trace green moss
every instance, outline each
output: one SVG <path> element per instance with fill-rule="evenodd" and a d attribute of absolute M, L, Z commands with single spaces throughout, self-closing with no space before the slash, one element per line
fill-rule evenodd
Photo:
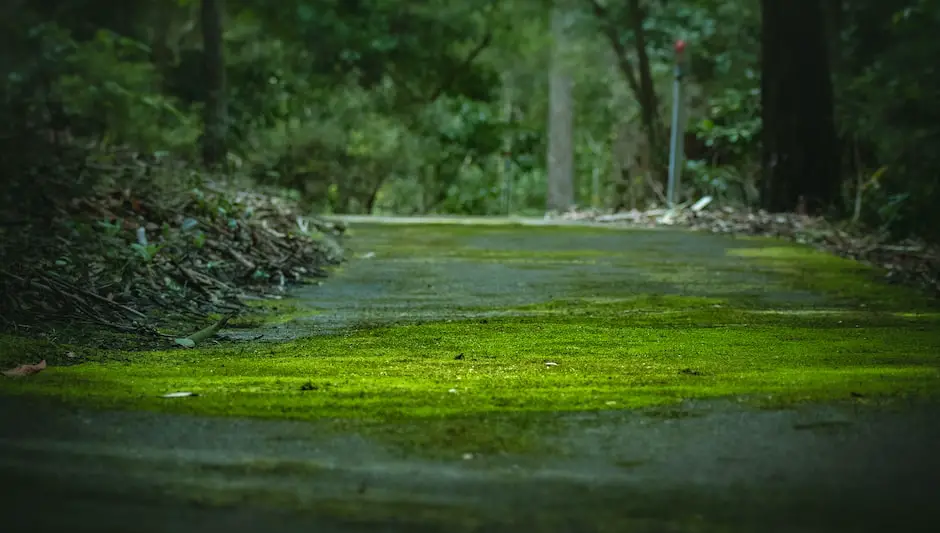
<path fill-rule="evenodd" d="M 876 283 L 873 269 L 803 247 L 765 240 L 741 241 L 663 232 L 627 232 L 618 240 L 573 241 L 563 246 L 547 246 L 560 236 L 587 240 L 597 237 L 597 229 L 429 227 L 396 228 L 394 241 L 387 242 L 389 231 L 362 230 L 358 253 L 416 254 L 434 267 L 420 286 L 401 283 L 411 309 L 434 300 L 438 277 L 458 255 L 467 269 L 478 263 L 515 262 L 549 265 L 596 261 L 598 269 L 560 271 L 571 279 L 552 275 L 521 289 L 540 296 L 540 303 L 499 305 L 477 298 L 478 311 L 494 313 L 484 320 L 442 321 L 369 328 L 366 315 L 357 315 L 359 328 L 278 344 L 243 343 L 238 345 L 132 353 L 101 351 L 80 366 L 53 366 L 30 379 L 0 379 L 0 393 L 42 395 L 101 406 L 218 415 L 327 420 L 337 430 L 352 429 L 385 439 L 407 452 L 480 453 L 551 451 L 548 438 L 561 422 L 558 413 L 662 406 L 650 416 L 677 417 L 685 413 L 672 407 L 685 398 L 743 397 L 757 405 L 785 406 L 793 402 L 934 397 L 940 388 L 940 315 L 907 290 Z M 263 320 L 286 320 L 310 312 L 283 302 Z M 466 306 L 474 288 L 450 282 L 447 301 Z M 0 337 L 5 362 L 22 357 L 21 341 Z M 164 399 L 163 393 L 193 391 L 197 397 Z M 490 243 L 496 234 L 510 238 L 504 250 Z M 31 355 L 54 349 L 52 344 L 30 345 Z M 376 283 L 367 273 L 356 280 L 372 291 Z M 408 262 L 402 276 L 425 274 Z M 623 251 L 624 241 L 642 252 Z"/>
<path fill-rule="evenodd" d="M 884 272 L 879 269 L 864 265 L 856 261 L 816 250 L 808 246 L 777 243 L 773 245 L 728 250 L 729 255 L 756 260 L 756 264 L 777 276 L 786 287 L 819 292 L 838 302 L 871 307 L 886 310 L 934 307 L 936 303 L 912 288 L 891 286 L 883 282 Z"/>
<path fill-rule="evenodd" d="M 689 418 L 694 418 L 704 416 L 703 413 L 699 413 L 671 406 L 663 407 L 643 410 L 642 415 L 652 418 L 666 420 L 677 420 Z"/>
<path fill-rule="evenodd" d="M 0 334 L 0 365 L 4 369 L 10 368 L 17 364 L 25 362 L 33 363 L 43 359 L 47 359 L 51 353 L 55 353 L 60 351 L 60 347 L 53 342 L 47 339 L 28 339 L 25 337 L 9 334 Z"/>
<path fill-rule="evenodd" d="M 319 311 L 305 307 L 301 301 L 293 298 L 289 299 L 277 299 L 251 300 L 246 302 L 250 311 L 234 318 L 227 323 L 227 328 L 238 329 L 249 329 L 288 323 L 297 319 L 317 315 Z M 210 317 L 211 320 L 218 320 L 222 315 Z"/>
<path fill-rule="evenodd" d="M 0 369 L 5 370 L 24 363 L 33 364 L 45 359 L 49 366 L 66 366 L 75 365 L 96 358 L 103 350 L 86 346 L 63 343 L 60 338 L 72 340 L 71 336 L 66 335 L 60 336 L 53 332 L 37 337 L 29 337 L 7 333 L 0 333 Z M 105 342 L 112 342 L 115 337 L 107 336 Z M 115 336 L 119 339 L 123 339 L 128 336 Z M 4 390 L 0 382 L 0 393 Z"/>
<path fill-rule="evenodd" d="M 710 315 L 715 323 L 695 325 L 695 309 L 640 323 L 613 312 L 591 317 L 553 316 L 495 318 L 482 325 L 477 321 L 403 326 L 301 340 L 281 345 L 163 351 L 135 354 L 133 362 L 104 360 L 72 367 L 52 368 L 28 379 L 2 381 L 1 390 L 8 393 L 43 394 L 110 407 L 130 407 L 205 414 L 307 419 L 344 418 L 419 449 L 524 450 L 532 448 L 545 423 L 542 416 L 527 429 L 525 413 L 625 408 L 673 404 L 683 399 L 746 395 L 769 396 L 779 402 L 846 399 L 859 394 L 867 396 L 934 395 L 940 384 L 940 324 L 934 319 L 896 317 L 886 326 L 876 317 L 848 322 L 833 317 L 751 315 L 748 324 L 736 324 L 737 311 Z M 199 397 L 163 400 L 162 393 L 191 390 Z"/>
<path fill-rule="evenodd" d="M 699 309 L 709 307 L 717 309 L 727 302 L 718 298 L 692 297 L 652 294 L 642 294 L 627 297 L 601 296 L 557 299 L 542 303 L 519 307 L 518 311 L 567 312 L 628 312 L 645 310 L 663 312 L 670 310 L 675 311 Z"/>

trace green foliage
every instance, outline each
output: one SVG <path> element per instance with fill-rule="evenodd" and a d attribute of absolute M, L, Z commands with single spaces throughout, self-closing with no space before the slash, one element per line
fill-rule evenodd
<path fill-rule="evenodd" d="M 865 187 L 863 208 L 866 219 L 899 234 L 918 233 L 940 238 L 940 214 L 934 206 L 940 197 L 940 187 L 936 178 L 940 163 L 940 155 L 935 148 L 940 142 L 940 75 L 934 66 L 939 49 L 935 37 L 937 24 L 940 20 L 940 2 L 933 0 L 910 0 L 889 5 L 873 2 L 864 2 L 848 11 L 849 24 L 844 33 L 846 68 L 840 79 L 840 120 L 844 134 L 870 152 L 857 170 L 872 186 Z M 881 167 L 885 168 L 884 176 L 871 183 L 870 178 Z"/>
<path fill-rule="evenodd" d="M 70 53 L 63 58 L 63 73 L 53 85 L 53 96 L 61 101 L 67 115 L 79 117 L 95 117 L 101 125 L 101 141 L 132 145 L 149 152 L 161 149 L 182 153 L 192 146 L 198 136 L 198 126 L 191 117 L 176 107 L 174 99 L 163 94 L 159 86 L 159 76 L 149 58 L 149 48 L 142 43 L 101 29 L 92 40 L 84 43 L 69 43 Z"/>
<path fill-rule="evenodd" d="M 703 118 L 691 128 L 708 147 L 722 147 L 739 161 L 754 153 L 754 149 L 761 130 L 759 90 L 756 86 L 747 90 L 742 90 L 735 88 L 727 88 L 711 98 L 708 114 L 710 118 Z M 750 70 L 749 75 L 750 80 L 756 80 L 758 74 Z"/>
<path fill-rule="evenodd" d="M 752 178 L 746 174 L 747 167 L 739 167 L 732 165 L 713 165 L 701 160 L 691 160 L 686 163 L 685 178 L 689 183 L 688 187 L 694 192 L 688 197 L 694 197 L 707 195 L 716 200 L 718 204 L 733 205 L 755 205 L 757 198 L 757 192 L 754 187 Z"/>
<path fill-rule="evenodd" d="M 20 36 L 22 46 L 35 48 L 38 54 L 34 61 L 9 66 L 4 91 L 8 103 L 20 107 L 20 123 L 34 123 L 38 119 L 54 129 L 67 129 L 70 134 L 92 139 L 101 144 L 128 144 L 145 151 L 170 150 L 184 155 L 198 136 L 198 124 L 169 96 L 160 91 L 160 75 L 150 60 L 150 51 L 144 43 L 104 30 L 97 31 L 90 40 L 78 41 L 71 36 L 71 32 L 55 23 L 42 23 L 31 27 Z M 9 110 L 6 116 L 17 115 L 16 110 Z"/>
<path fill-rule="evenodd" d="M 289 0 L 275 4 L 253 0 L 226 1 L 224 44 L 228 103 L 229 169 L 308 200 L 316 208 L 335 211 L 484 214 L 541 211 L 544 201 L 550 55 L 549 2 L 486 1 L 402 3 L 396 0 Z M 2 94 L 5 135 L 26 140 L 25 129 L 42 138 L 65 132 L 72 139 L 195 161 L 206 91 L 198 0 L 150 0 L 116 6 L 101 0 L 44 0 L 10 13 L 3 22 Z M 845 205 L 853 205 L 858 182 L 862 184 L 862 219 L 900 233 L 928 233 L 940 224 L 932 207 L 940 195 L 934 176 L 940 164 L 935 146 L 940 134 L 933 29 L 940 18 L 939 0 L 905 0 L 896 4 L 867 0 L 847 5 L 833 19 L 832 47 L 839 124 L 852 169 L 845 177 Z M 690 149 L 682 190 L 689 199 L 708 193 L 730 203 L 755 203 L 760 142 L 760 21 L 758 0 L 647 1 L 642 25 L 662 121 L 669 118 L 675 39 L 686 39 L 687 132 L 699 140 Z M 570 40 L 560 57 L 573 82 L 578 203 L 601 207 L 615 205 L 616 171 L 623 162 L 614 145 L 636 146 L 640 110 L 603 27 L 611 23 L 631 65 L 636 66 L 635 14 L 628 3 L 599 0 L 609 19 L 599 21 L 589 1 L 569 4 Z M 640 203 L 658 198 L 646 189 Z"/>

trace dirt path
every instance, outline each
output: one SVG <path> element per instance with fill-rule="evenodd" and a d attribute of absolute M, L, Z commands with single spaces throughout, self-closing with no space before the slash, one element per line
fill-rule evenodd
<path fill-rule="evenodd" d="M 437 459 L 411 455 L 356 432 L 345 432 L 316 423 L 217 418 L 137 412 L 98 411 L 0 396 L 0 475 L 10 492 L 0 502 L 6 517 L 2 531 L 270 532 L 317 531 L 461 532 L 700 531 L 928 531 L 940 514 L 936 504 L 940 489 L 940 413 L 933 404 L 914 402 L 877 407 L 846 403 L 759 410 L 733 400 L 689 400 L 678 406 L 632 411 L 611 411 L 557 415 L 542 439 L 556 451 L 549 454 L 508 453 L 489 456 L 467 448 Z M 431 233 L 410 233 L 407 226 L 354 226 L 353 260 L 324 285 L 298 294 L 315 312 L 264 331 L 272 339 L 335 333 L 354 327 L 476 318 L 517 312 L 557 299 L 633 292 L 741 299 L 772 308 L 818 308 L 841 305 L 818 292 L 777 283 L 774 272 L 742 264 L 725 252 L 733 245 L 727 238 L 668 231 L 553 234 L 515 229 L 479 233 L 446 227 Z M 598 251 L 597 259 L 576 266 L 568 253 Z M 512 258 L 538 252 L 544 260 L 537 267 Z M 506 260 L 480 262 L 480 253 Z M 622 260 L 603 260 L 613 250 Z M 758 246 L 747 241 L 732 246 Z"/>

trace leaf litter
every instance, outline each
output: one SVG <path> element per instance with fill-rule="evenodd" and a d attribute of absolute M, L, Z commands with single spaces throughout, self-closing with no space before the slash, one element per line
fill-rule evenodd
<path fill-rule="evenodd" d="M 675 227 L 720 234 L 774 237 L 812 246 L 839 256 L 852 259 L 884 269 L 886 281 L 917 287 L 935 297 L 940 297 L 940 246 L 912 238 L 896 240 L 887 232 L 830 221 L 825 218 L 796 213 L 772 213 L 762 210 L 752 210 L 725 206 L 711 209 L 711 197 L 704 197 L 692 205 L 684 204 L 671 209 L 656 207 L 646 210 L 633 210 L 613 213 L 590 209 L 586 210 L 575 209 L 548 216 L 564 220 L 579 221 L 643 228 Z"/>
<path fill-rule="evenodd" d="M 33 364 L 23 364 L 11 369 L 2 372 L 2 374 L 8 377 L 23 377 L 35 374 L 45 369 L 47 365 L 45 360 L 41 360 L 39 363 Z"/>
<path fill-rule="evenodd" d="M 228 181 L 186 177 L 180 168 L 162 169 L 159 163 L 136 153 L 110 153 L 107 165 L 84 164 L 99 174 L 113 174 L 112 179 L 98 179 L 102 184 L 82 194 L 63 194 L 48 198 L 42 212 L 19 214 L 24 221 L 15 228 L 0 228 L 0 329 L 39 333 L 55 324 L 88 325 L 166 339 L 182 346 L 194 346 L 215 334 L 230 318 L 246 311 L 251 300 L 281 299 L 290 286 L 328 276 L 328 267 L 342 263 L 345 225 L 305 216 L 299 203 L 257 190 L 244 190 Z M 162 334 L 159 326 L 204 322 L 212 315 L 224 315 L 223 319 L 188 336 Z M 175 186 L 160 185 L 152 176 L 161 172 L 170 175 Z M 72 179 L 66 174 L 55 179 Z"/>

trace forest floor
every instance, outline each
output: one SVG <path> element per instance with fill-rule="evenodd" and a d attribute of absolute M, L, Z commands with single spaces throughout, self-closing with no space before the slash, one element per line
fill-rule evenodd
<path fill-rule="evenodd" d="M 105 352 L 25 378 L 0 382 L 0 474 L 6 487 L 4 531 L 424 531 L 919 531 L 940 516 L 935 504 L 940 488 L 940 409 L 940 317 L 935 304 L 912 289 L 885 285 L 870 267 L 794 244 L 763 238 L 735 238 L 667 229 L 631 230 L 575 225 L 480 223 L 397 224 L 395 219 L 370 224 L 355 221 L 349 231 L 350 258 L 324 285 L 298 288 L 288 314 L 224 332 L 232 342 L 189 350 Z M 162 398 L 162 394 L 191 391 L 192 396 Z"/>

